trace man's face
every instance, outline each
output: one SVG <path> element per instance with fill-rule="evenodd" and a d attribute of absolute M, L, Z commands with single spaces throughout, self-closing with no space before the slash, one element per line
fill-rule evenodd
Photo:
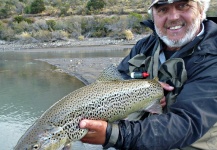
<path fill-rule="evenodd" d="M 168 47 L 180 47 L 186 44 L 192 40 L 200 31 L 201 18 L 202 16 L 200 8 L 199 8 L 197 3 L 192 1 L 178 1 L 180 2 L 175 2 L 171 4 L 157 5 L 156 4 L 153 8 L 153 17 L 156 31 L 159 36 L 164 42 Z"/>

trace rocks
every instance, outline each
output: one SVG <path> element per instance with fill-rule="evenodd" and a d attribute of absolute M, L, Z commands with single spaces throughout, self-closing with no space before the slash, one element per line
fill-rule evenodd
<path fill-rule="evenodd" d="M 102 71 L 104 69 L 110 65 L 113 64 L 119 64 L 119 62 L 124 58 L 120 57 L 115 57 L 111 58 L 105 57 L 102 57 L 98 58 L 85 58 L 59 59 L 41 59 L 39 60 L 44 61 L 50 64 L 55 65 L 58 69 L 54 70 L 60 72 L 64 72 L 68 73 L 68 74 L 76 77 L 80 80 L 86 85 L 91 83 L 95 81 Z"/>
<path fill-rule="evenodd" d="M 137 41 L 143 37 L 145 36 L 143 35 L 136 35 L 134 39 L 129 41 L 121 39 L 120 40 L 116 40 L 109 37 L 101 38 L 87 38 L 81 41 L 81 40 L 72 39 L 64 40 L 60 40 L 52 42 L 43 42 L 43 43 L 35 41 L 30 43 L 26 43 L 22 41 L 16 41 L 12 42 L 0 41 L 0 51 L 12 51 L 30 49 L 36 49 L 49 48 L 66 47 L 70 47 L 89 46 L 94 46 L 113 45 L 134 45 Z"/>

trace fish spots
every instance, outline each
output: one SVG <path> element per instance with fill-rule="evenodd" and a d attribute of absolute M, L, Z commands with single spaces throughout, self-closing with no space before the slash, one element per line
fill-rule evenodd
<path fill-rule="evenodd" d="M 87 133 L 87 129 L 79 129 L 79 122 L 83 119 L 87 119 L 106 120 L 110 122 L 126 118 L 130 114 L 136 111 L 138 111 L 149 106 L 150 103 L 159 98 L 163 95 L 163 90 L 161 86 L 157 81 L 153 80 L 128 80 L 124 81 L 120 80 L 109 81 L 97 82 L 74 91 L 61 99 L 48 109 L 38 120 L 26 133 L 19 141 L 18 145 L 30 144 L 34 141 L 39 141 L 43 143 L 45 147 L 51 143 L 56 143 L 60 141 L 70 141 L 79 140 Z"/>

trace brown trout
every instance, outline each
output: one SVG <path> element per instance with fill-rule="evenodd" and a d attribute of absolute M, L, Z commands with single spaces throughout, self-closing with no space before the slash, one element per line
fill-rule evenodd
<path fill-rule="evenodd" d="M 63 149 L 69 145 L 69 144 L 79 140 L 88 132 L 86 129 L 79 129 L 79 122 L 83 119 L 106 120 L 109 122 L 113 122 L 117 120 L 124 119 L 129 115 L 133 113 L 138 111 L 145 110 L 156 104 L 160 105 L 159 101 L 163 96 L 163 89 L 156 79 L 151 80 L 133 80 L 123 80 L 121 76 L 116 67 L 112 65 L 112 66 L 104 70 L 102 74 L 97 81 L 91 84 L 76 90 L 64 97 L 53 105 L 47 110 L 35 122 L 26 132 L 20 139 L 14 149 L 17 150 L 59 150 Z"/>

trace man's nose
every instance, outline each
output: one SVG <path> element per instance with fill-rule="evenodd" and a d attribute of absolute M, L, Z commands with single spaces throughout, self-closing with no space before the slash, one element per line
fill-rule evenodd
<path fill-rule="evenodd" d="M 179 10 L 178 10 L 174 7 L 172 7 L 169 11 L 168 15 L 168 19 L 171 20 L 176 20 L 180 18 L 180 14 Z"/>

